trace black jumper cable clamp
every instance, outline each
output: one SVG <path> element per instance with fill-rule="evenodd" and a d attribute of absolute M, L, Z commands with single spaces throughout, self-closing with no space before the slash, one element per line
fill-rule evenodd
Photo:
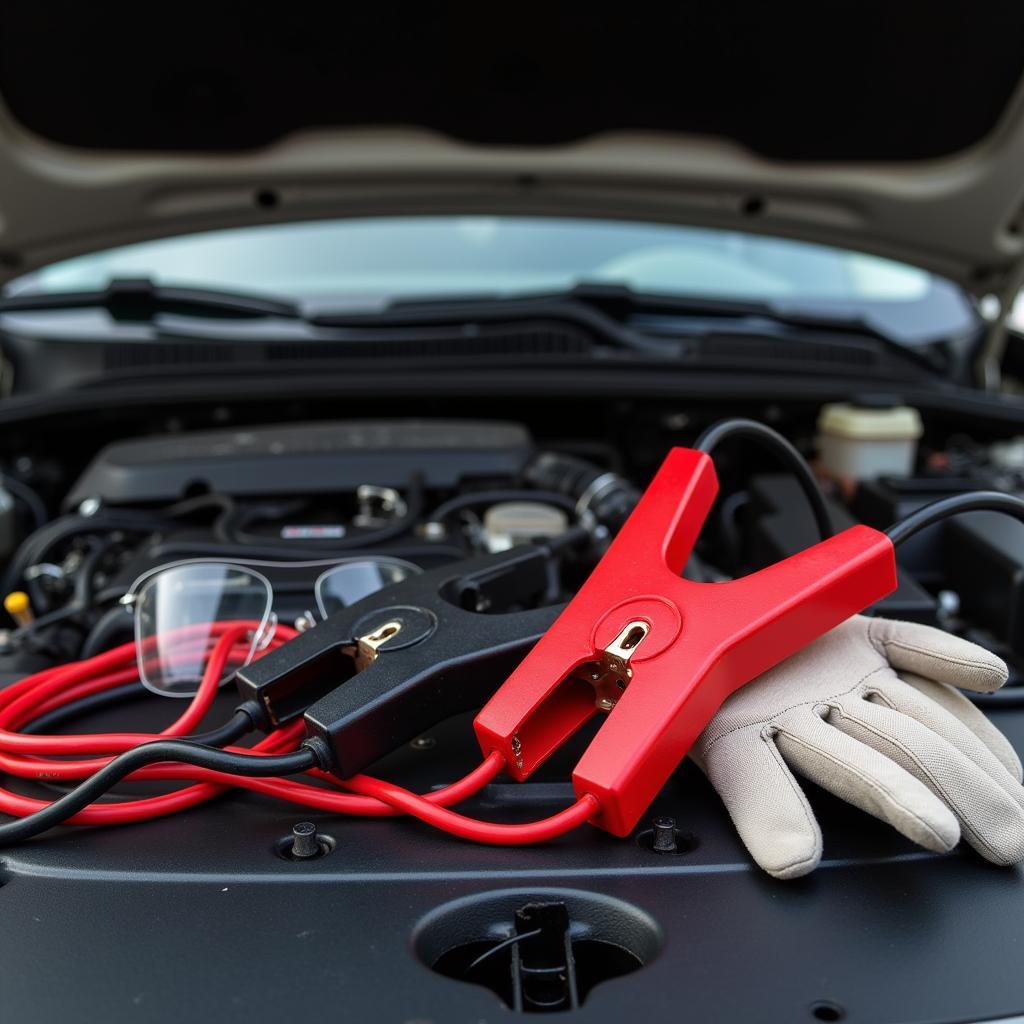
<path fill-rule="evenodd" d="M 524 545 L 502 553 L 477 557 L 410 577 L 335 613 L 286 644 L 239 670 L 234 677 L 241 697 L 261 708 L 263 729 L 279 728 L 303 714 L 309 737 L 318 737 L 331 749 L 332 771 L 345 779 L 450 716 L 481 707 L 558 616 L 565 604 L 531 607 L 556 593 L 558 551 L 547 545 Z"/>

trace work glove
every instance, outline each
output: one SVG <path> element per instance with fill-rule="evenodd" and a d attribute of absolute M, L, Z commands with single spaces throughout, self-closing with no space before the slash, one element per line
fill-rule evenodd
<path fill-rule="evenodd" d="M 937 629 L 919 624 L 855 616 L 742 688 L 726 700 L 690 752 L 721 797 L 744 844 L 757 864 L 776 878 L 795 878 L 814 870 L 822 855 L 822 832 L 796 776 L 801 776 L 885 822 L 930 851 L 949 852 L 962 837 L 986 859 L 1002 866 L 1024 860 L 1024 792 L 1021 763 L 1007 739 L 955 687 L 989 693 L 1007 681 L 1007 665 L 984 649 Z"/>

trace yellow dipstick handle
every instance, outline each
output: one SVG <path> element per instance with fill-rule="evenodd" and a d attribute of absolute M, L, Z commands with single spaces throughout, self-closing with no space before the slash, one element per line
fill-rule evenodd
<path fill-rule="evenodd" d="M 3 603 L 4 609 L 15 621 L 20 627 L 29 627 L 34 620 L 34 616 L 28 595 L 21 591 L 14 591 L 5 596 Z"/>

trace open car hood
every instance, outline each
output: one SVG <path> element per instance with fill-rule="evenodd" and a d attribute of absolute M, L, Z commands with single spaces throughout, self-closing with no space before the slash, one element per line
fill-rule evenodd
<path fill-rule="evenodd" d="M 815 241 L 899 259 L 945 275 L 977 294 L 1016 288 L 1024 240 L 1024 4 L 894 5 L 859 3 L 818 23 L 768 5 L 631 13 L 629 21 L 588 8 L 546 7 L 543 19 L 513 7 L 503 14 L 486 6 L 448 14 L 384 6 L 327 20 L 322 12 L 262 19 L 237 8 L 205 10 L 198 21 L 170 9 L 137 26 L 92 5 L 70 5 L 62 11 L 4 9 L 0 26 L 0 281 L 81 252 L 158 236 L 277 220 L 395 214 L 492 213 L 621 218 L 736 228 Z"/>

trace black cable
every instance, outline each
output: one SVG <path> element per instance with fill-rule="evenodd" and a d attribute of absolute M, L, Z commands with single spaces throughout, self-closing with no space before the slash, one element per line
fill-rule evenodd
<path fill-rule="evenodd" d="M 84 557 L 76 570 L 71 603 L 79 609 L 84 610 L 91 607 L 93 596 L 93 578 L 102 560 L 118 542 L 110 536 L 99 540 Z"/>
<path fill-rule="evenodd" d="M 467 508 L 513 501 L 527 501 L 553 505 L 569 512 L 575 512 L 576 500 L 567 495 L 547 490 L 507 489 L 472 492 L 454 497 L 438 506 L 429 516 L 430 522 L 442 522 L 457 512 Z"/>
<path fill-rule="evenodd" d="M 99 513 L 95 516 L 85 517 L 76 515 L 64 516 L 52 521 L 28 537 L 18 549 L 10 563 L 4 578 L 4 591 L 9 592 L 18 588 L 28 567 L 46 560 L 46 554 L 56 545 L 84 533 L 102 533 L 112 531 L 139 533 L 150 533 L 158 531 L 167 521 L 151 518 L 144 520 L 134 517 L 110 516 Z"/>
<path fill-rule="evenodd" d="M 158 740 L 140 745 L 117 756 L 101 769 L 50 805 L 27 817 L 0 824 L 0 846 L 11 845 L 36 836 L 62 823 L 98 799 L 128 775 L 146 766 L 168 762 L 190 765 L 245 777 L 280 777 L 303 772 L 318 765 L 318 759 L 312 750 L 306 747 L 294 752 L 278 755 L 253 755 L 233 753 L 183 740 Z"/>
<path fill-rule="evenodd" d="M 250 523 L 261 522 L 290 515 L 298 511 L 304 506 L 304 502 L 292 500 L 285 503 L 271 504 L 263 504 L 241 508 L 230 498 L 222 505 L 222 510 L 213 523 L 212 531 L 216 539 L 224 543 L 242 543 L 265 542 L 266 538 L 245 535 L 245 529 Z"/>
<path fill-rule="evenodd" d="M 33 620 L 29 625 L 18 627 L 11 635 L 12 641 L 17 642 L 48 627 L 75 617 L 82 609 L 70 603 L 59 608 L 41 615 Z"/>
<path fill-rule="evenodd" d="M 106 610 L 92 626 L 79 653 L 79 660 L 86 660 L 116 645 L 117 642 L 127 642 L 133 635 L 133 618 L 123 605 L 118 604 Z M 99 595 L 98 603 L 105 601 L 108 596 L 105 591 Z M 124 590 L 119 587 L 113 595 L 114 599 L 120 597 Z"/>
<path fill-rule="evenodd" d="M 210 508 L 219 508 L 222 515 L 234 508 L 235 503 L 233 498 L 229 495 L 218 492 L 209 492 L 194 497 L 182 500 L 170 506 L 165 510 L 165 514 L 172 518 L 179 518 Z"/>
<path fill-rule="evenodd" d="M 26 506 L 34 522 L 34 529 L 39 529 L 46 523 L 49 517 L 45 503 L 33 489 L 23 482 L 13 477 L 0 475 L 0 486 L 7 491 Z"/>
<path fill-rule="evenodd" d="M 1016 496 L 995 491 L 978 491 L 953 495 L 933 502 L 912 513 L 900 522 L 889 527 L 885 532 L 895 547 L 922 530 L 954 515 L 970 511 L 985 511 L 1000 512 L 1024 522 L 1024 500 Z"/>
<path fill-rule="evenodd" d="M 151 693 L 140 683 L 130 683 L 109 690 L 90 695 L 58 708 L 32 721 L 20 730 L 24 734 L 52 734 L 70 722 L 84 715 L 104 710 L 111 705 L 143 696 Z M 226 746 L 232 744 L 254 728 L 252 718 L 244 709 L 239 708 L 230 719 L 217 728 L 204 733 L 192 734 L 182 738 L 192 742 L 197 742 L 210 746 Z M 62 794 L 68 793 L 73 786 L 48 780 L 34 780 L 39 784 Z M 111 793 L 103 803 L 135 798 Z"/>
<path fill-rule="evenodd" d="M 102 508 L 93 515 L 67 514 L 47 523 L 28 537 L 19 547 L 9 565 L 4 577 L 4 593 L 18 589 L 27 567 L 45 561 L 50 548 L 84 533 L 102 534 L 117 531 L 128 533 L 156 533 L 167 529 L 177 519 L 190 515 L 207 507 L 224 505 L 223 495 L 210 494 L 184 500 L 157 512 L 123 508 Z"/>
<path fill-rule="evenodd" d="M 152 694 L 139 682 L 133 682 L 83 697 L 69 704 L 58 707 L 26 724 L 20 731 L 29 735 L 52 734 L 70 722 L 89 714 L 104 710 L 109 706 Z M 209 746 L 225 746 L 231 744 L 253 729 L 253 718 L 244 706 L 238 708 L 224 724 L 206 732 L 187 735 L 184 739 Z"/>
<path fill-rule="evenodd" d="M 222 747 L 232 744 L 254 729 L 253 717 L 243 706 L 236 708 L 231 717 L 219 726 L 205 732 L 191 734 L 184 738 L 191 742 L 213 747 Z"/>
<path fill-rule="evenodd" d="M 736 418 L 719 421 L 707 428 L 698 438 L 694 447 L 710 455 L 723 440 L 735 438 L 749 439 L 769 448 L 796 478 L 810 505 L 821 540 L 833 537 L 834 531 L 823 493 L 807 462 L 796 448 L 783 436 L 763 423 L 748 419 Z"/>
<path fill-rule="evenodd" d="M 295 561 L 329 560 L 334 552 L 328 547 L 317 548 L 294 546 L 289 542 L 261 545 L 213 543 L 189 539 L 178 541 L 169 538 L 148 549 L 148 556 L 155 561 L 168 561 L 198 557 L 213 557 L 224 561 L 254 559 L 276 560 L 284 562 Z M 466 548 L 430 541 L 418 545 L 410 544 L 404 547 L 388 545 L 387 556 L 413 561 L 429 557 L 452 560 L 464 559 L 467 555 Z M 343 556 L 346 560 L 364 555 L 371 560 L 381 553 L 371 549 L 344 549 Z M 117 599 L 123 591 L 108 588 L 99 595 L 100 599 Z M 373 537 L 360 537 L 360 543 L 371 542 Z"/>
<path fill-rule="evenodd" d="M 886 533 L 893 545 L 897 546 L 923 530 L 953 516 L 969 511 L 986 511 L 1004 513 L 1024 523 L 1024 498 L 996 491 L 976 491 L 942 498 L 923 507 L 887 529 Z M 987 708 L 1010 708 L 1024 706 L 1024 686 L 1017 686 L 987 694 L 961 690 L 977 706 Z"/>
<path fill-rule="evenodd" d="M 22 727 L 19 731 L 25 734 L 50 734 L 56 732 L 68 723 L 84 715 L 103 710 L 112 705 L 151 693 L 140 682 L 133 682 L 86 696 L 66 705 L 61 706 L 40 716 Z"/>
<path fill-rule="evenodd" d="M 740 514 L 744 507 L 750 504 L 751 496 L 748 490 L 741 489 L 732 493 L 722 501 L 719 516 L 720 528 L 734 569 L 741 565 L 743 555 L 743 545 L 738 524 Z"/>
<path fill-rule="evenodd" d="M 34 634 L 52 625 L 69 620 L 91 609 L 93 604 L 93 578 L 97 568 L 104 555 L 117 543 L 109 538 L 98 542 L 84 558 L 75 572 L 73 595 L 64 605 L 37 616 L 29 625 L 20 627 L 13 634 L 13 639 L 17 641 L 30 634 Z M 37 610 L 46 608 L 47 604 L 36 585 L 38 580 L 25 581 L 29 588 L 33 606 Z"/>

